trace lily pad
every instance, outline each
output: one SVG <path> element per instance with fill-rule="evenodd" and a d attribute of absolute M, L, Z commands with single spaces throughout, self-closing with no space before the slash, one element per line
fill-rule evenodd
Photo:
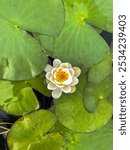
<path fill-rule="evenodd" d="M 69 5 L 67 6 L 74 7 L 74 6 L 77 2 L 78 4 L 84 2 L 86 4 L 87 8 L 86 12 L 87 14 L 86 18 L 86 22 L 92 25 L 93 26 L 103 30 L 105 30 L 109 32 L 112 32 L 113 30 L 113 0 L 104 0 L 106 1 L 102 0 L 63 0 Z"/>
<path fill-rule="evenodd" d="M 41 73 L 44 69 L 47 63 L 47 58 L 45 54 L 40 47 L 37 41 L 35 40 L 28 34 L 24 31 L 21 30 L 10 23 L 6 21 L 4 21 L 0 19 L 0 35 L 2 35 L 0 39 L 0 78 L 4 79 L 13 80 L 23 80 L 32 78 Z M 6 41 L 6 45 L 5 43 Z"/>
<path fill-rule="evenodd" d="M 37 150 L 35 149 L 42 150 L 48 150 L 53 148 L 55 150 L 61 150 L 64 144 L 64 138 L 58 133 L 48 133 L 52 127 L 53 127 L 57 120 L 54 114 L 48 111 L 42 110 L 35 112 L 24 116 L 17 121 L 15 123 L 12 127 L 7 138 L 8 142 L 9 149 L 12 150 L 27 150 L 25 149 L 33 150 Z"/>
<path fill-rule="evenodd" d="M 65 146 L 65 149 L 72 150 L 97 150 L 95 149 L 102 150 L 112 150 L 113 148 L 113 133 L 112 122 L 111 120 L 108 124 L 103 127 L 99 129 L 94 132 L 85 134 L 83 133 L 65 133 L 64 135 L 67 142 Z"/>
<path fill-rule="evenodd" d="M 64 8 L 61 0 L 38 0 L 40 1 L 34 0 L 29 0 L 31 1 L 23 0 L 9 0 L 11 1 L 5 0 L 0 0 L 0 36 L 1 34 L 0 43 L 0 78 L 2 79 L 15 80 L 26 80 L 36 76 L 40 74 L 44 69 L 47 63 L 47 58 L 45 53 L 38 43 L 33 37 L 30 33 L 31 32 L 48 35 L 52 35 L 53 36 L 58 34 L 61 30 L 64 23 Z"/>
<path fill-rule="evenodd" d="M 0 109 L 1 109 L 8 113 L 15 115 L 22 115 L 30 112 L 35 110 L 39 108 L 39 104 L 35 95 L 31 87 L 26 84 L 23 82 L 15 82 L 15 83 L 8 81 L 0 81 Z"/>
<path fill-rule="evenodd" d="M 44 77 L 40 76 L 37 77 L 31 80 L 25 81 L 25 83 L 29 85 L 31 87 L 45 96 L 50 97 L 51 97 L 51 90 L 50 92 L 47 88 L 46 82 Z"/>
<path fill-rule="evenodd" d="M 102 61 L 98 64 L 97 64 L 94 66 L 89 70 L 88 81 L 90 82 L 99 83 L 100 82 L 112 72 L 112 56 L 110 52 L 109 55 Z"/>
<path fill-rule="evenodd" d="M 96 109 L 93 113 L 90 113 L 85 107 L 83 103 L 83 92 L 81 92 L 81 89 L 83 89 L 83 84 L 79 84 L 77 90 L 74 94 L 63 94 L 59 99 L 55 101 L 55 110 L 56 114 L 58 117 L 59 122 L 69 129 L 74 131 L 77 132 L 90 132 L 94 131 L 99 128 L 105 125 L 110 119 L 112 115 L 112 106 L 105 98 L 99 102 L 99 103 Z M 85 81 L 84 83 L 86 83 Z"/>
<path fill-rule="evenodd" d="M 112 81 L 113 83 L 112 75 L 108 75 L 105 79 L 98 83 L 93 83 L 89 82 L 86 86 L 86 87 L 84 91 L 84 95 L 83 102 L 86 109 L 90 112 L 94 112 L 98 106 L 99 103 L 104 100 L 107 100 L 111 102 L 112 101 L 111 94 L 112 96 L 113 86 Z"/>
<path fill-rule="evenodd" d="M 109 48 L 107 44 L 104 40 L 98 33 L 91 25 L 86 23 L 85 19 L 87 16 L 87 7 L 85 3 L 76 3 L 73 7 L 69 7 L 65 2 L 65 13 L 66 11 L 65 17 L 66 15 L 65 21 L 65 25 L 59 36 L 54 39 L 51 37 L 43 37 L 39 37 L 39 39 L 41 38 L 40 42 L 46 50 L 47 53 L 55 58 L 60 58 L 62 61 L 67 62 L 65 61 L 70 62 L 74 65 L 76 65 L 80 67 L 84 67 L 85 69 L 91 67 L 96 64 L 100 62 L 106 57 L 109 52 Z M 48 42 L 48 39 L 50 39 L 50 42 Z"/>
<path fill-rule="evenodd" d="M 9 0 L 11 1 L 5 0 L 0 0 L 0 18 L 12 24 L 13 26 L 18 27 L 22 30 L 37 33 L 48 35 L 57 35 L 61 30 L 64 24 L 64 8 L 63 4 L 61 0 L 19 0 L 20 1 L 14 0 Z"/>
<path fill-rule="evenodd" d="M 112 32 L 113 30 L 113 0 L 104 0 L 106 1 L 102 0 L 84 0 L 84 1 L 86 4 L 88 11 L 87 11 L 88 13 L 86 21 L 92 25 L 97 27 L 103 30 L 105 30 L 109 32 Z"/>

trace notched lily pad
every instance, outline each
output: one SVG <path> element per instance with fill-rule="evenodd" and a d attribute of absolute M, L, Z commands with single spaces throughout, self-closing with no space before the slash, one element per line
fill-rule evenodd
<path fill-rule="evenodd" d="M 112 115 L 112 106 L 105 98 L 99 102 L 99 103 L 96 109 L 93 113 L 88 112 L 84 105 L 83 100 L 83 94 L 80 90 L 80 88 L 83 88 L 84 83 L 86 83 L 85 81 L 83 84 L 79 84 L 79 86 L 74 94 L 63 94 L 63 96 L 57 100 L 55 102 L 55 110 L 56 114 L 58 117 L 58 119 L 63 125 L 71 130 L 78 132 L 91 132 L 103 126 L 109 121 Z M 93 91 L 94 93 L 94 90 Z"/>
<path fill-rule="evenodd" d="M 67 142 L 65 146 L 65 149 L 72 150 L 97 150 L 95 149 L 102 150 L 112 150 L 113 148 L 113 133 L 112 122 L 111 120 L 108 124 L 94 132 L 90 133 L 65 133 L 64 136 Z"/>
<path fill-rule="evenodd" d="M 110 75 L 108 75 L 105 79 L 98 83 L 94 83 L 90 82 L 86 85 L 85 91 L 84 89 L 83 101 L 85 108 L 90 112 L 94 112 L 98 106 L 101 101 L 106 100 L 111 102 L 112 100 L 111 95 L 112 97 L 113 85 L 112 83 L 113 81 L 111 73 Z"/>
<path fill-rule="evenodd" d="M 0 56 L 0 78 L 2 79 L 15 80 L 26 80 L 36 76 L 40 74 L 44 69 L 47 63 L 47 58 L 45 53 L 41 47 L 40 47 L 38 42 L 34 39 L 32 35 L 28 34 L 29 33 L 36 33 L 54 36 L 58 34 L 61 30 L 63 26 L 64 22 L 64 9 L 63 4 L 61 0 L 28 0 L 30 1 L 24 0 L 9 0 L 11 1 L 5 0 L 0 0 Z"/>
<path fill-rule="evenodd" d="M 55 38 L 42 36 L 38 38 L 41 44 L 46 50 L 47 53 L 55 58 L 59 58 L 65 62 L 70 62 L 74 65 L 85 68 L 85 69 L 91 67 L 96 64 L 100 62 L 106 57 L 109 52 L 109 48 L 107 44 L 104 40 L 91 25 L 86 23 L 85 19 L 87 16 L 87 8 L 86 4 L 82 2 L 83 3 L 77 3 L 72 7 L 68 6 L 65 2 L 65 13 L 66 11 L 65 18 L 65 23 L 64 27 L 59 36 L 55 37 Z M 50 40 L 50 42 L 47 41 Z"/>
<path fill-rule="evenodd" d="M 106 1 L 102 0 L 83 0 L 85 3 L 87 7 L 88 11 L 88 16 L 86 20 L 86 21 L 92 25 L 97 27 L 103 30 L 105 30 L 109 32 L 113 32 L 113 0 L 104 0 Z"/>
<path fill-rule="evenodd" d="M 44 96 L 51 97 L 51 91 L 47 89 L 46 80 L 45 82 L 46 78 L 42 76 L 38 76 L 38 77 L 31 79 L 33 80 L 28 80 L 24 82 L 34 89 L 44 95 Z"/>
<path fill-rule="evenodd" d="M 98 64 L 97 64 L 94 66 L 89 70 L 88 81 L 90 82 L 99 83 L 100 82 L 112 72 L 112 56 L 111 51 L 106 58 Z"/>
<path fill-rule="evenodd" d="M 48 150 L 53 148 L 55 150 L 61 150 L 64 144 L 64 138 L 58 133 L 48 133 L 52 127 L 53 127 L 57 120 L 54 114 L 48 111 L 44 110 L 40 110 L 40 111 L 35 112 L 24 116 L 17 121 L 15 123 L 12 127 L 7 139 L 9 148 L 11 150 L 21 150 L 25 149 L 34 150 L 38 149 L 39 150 Z"/>

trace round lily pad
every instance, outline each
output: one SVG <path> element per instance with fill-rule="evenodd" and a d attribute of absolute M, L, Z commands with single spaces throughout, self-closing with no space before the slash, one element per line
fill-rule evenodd
<path fill-rule="evenodd" d="M 42 150 L 49 150 L 53 148 L 55 150 L 61 150 L 64 144 L 64 138 L 58 133 L 49 133 L 50 129 L 54 126 L 57 120 L 54 114 L 51 112 L 44 110 L 40 110 L 36 112 L 34 112 L 32 113 L 24 116 L 17 121 L 15 123 L 12 127 L 7 138 L 8 144 L 10 150 L 28 150 L 26 149 L 33 150 L 37 150 L 35 149 Z"/>

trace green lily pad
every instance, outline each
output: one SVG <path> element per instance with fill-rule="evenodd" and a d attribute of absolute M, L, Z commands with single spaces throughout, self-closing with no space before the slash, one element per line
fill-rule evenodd
<path fill-rule="evenodd" d="M 85 19 L 87 15 L 87 7 L 85 3 L 79 3 L 73 7 L 69 7 L 69 6 L 65 4 L 65 13 L 66 11 L 65 25 L 59 36 L 54 39 L 51 37 L 43 37 L 39 37 L 39 39 L 41 38 L 40 42 L 46 50 L 48 54 L 53 56 L 55 58 L 60 58 L 62 61 L 67 62 L 65 61 L 70 62 L 74 65 L 76 65 L 80 67 L 88 68 L 100 62 L 106 57 L 109 52 L 109 48 L 107 44 L 104 40 L 97 32 L 93 27 L 85 22 Z M 48 39 L 50 39 L 50 42 L 48 42 Z"/>
<path fill-rule="evenodd" d="M 40 76 L 37 77 L 31 80 L 25 81 L 25 83 L 29 85 L 31 87 L 45 96 L 50 97 L 51 97 L 51 91 L 47 89 L 46 80 L 45 82 L 46 79 L 44 77 Z"/>
<path fill-rule="evenodd" d="M 11 129 L 7 138 L 8 144 L 10 150 L 27 150 L 25 149 L 33 150 L 37 150 L 35 149 L 42 150 L 49 150 L 53 148 L 55 150 L 61 150 L 64 144 L 64 138 L 58 133 L 48 133 L 52 127 L 53 127 L 57 120 L 54 114 L 48 111 L 42 110 L 35 112 L 24 116 L 14 123 L 14 124 Z"/>
<path fill-rule="evenodd" d="M 54 37 L 45 35 L 34 34 L 35 37 L 39 43 L 46 51 L 46 52 L 50 51 L 49 52 L 51 51 L 51 54 L 53 54 L 52 50 L 54 49 L 54 44 L 55 40 Z"/>
<path fill-rule="evenodd" d="M 64 23 L 64 8 L 61 0 L 39 0 L 41 1 L 33 0 L 29 1 L 25 0 L 9 0 L 11 1 L 5 0 L 0 0 L 0 36 L 1 34 L 0 43 L 0 78 L 2 79 L 15 80 L 26 80 L 36 76 L 40 74 L 44 69 L 47 63 L 47 58 L 45 53 L 36 40 L 29 33 L 31 32 L 48 35 L 57 35 L 61 30 Z"/>
<path fill-rule="evenodd" d="M 38 43 L 29 35 L 24 31 L 21 30 L 10 23 L 6 21 L 4 21 L 0 19 L 0 35 L 2 35 L 2 38 L 0 38 L 0 54 L 1 52 L 0 59 L 0 78 L 4 79 L 13 80 L 23 80 L 32 78 L 41 73 L 44 69 L 47 63 L 47 58 L 45 54 L 46 53 L 43 53 Z M 6 41 L 6 46 L 5 44 Z"/>
<path fill-rule="evenodd" d="M 26 84 L 23 82 L 15 82 L 15 83 L 8 81 L 0 81 L 0 109 L 1 109 L 8 113 L 15 115 L 22 115 L 30 112 L 35 110 L 39 108 L 39 104 L 35 95 L 31 87 Z"/>
<path fill-rule="evenodd" d="M 87 16 L 86 21 L 92 25 L 97 27 L 103 30 L 105 30 L 109 32 L 112 32 L 113 30 L 113 0 L 104 0 L 106 1 L 102 0 L 84 0 L 84 1 L 86 4 L 88 10 L 87 12 Z"/>
<path fill-rule="evenodd" d="M 89 70 L 88 81 L 90 82 L 99 83 L 100 82 L 111 73 L 112 69 L 112 57 L 111 52 L 103 61 L 98 64 L 97 64 L 94 66 Z"/>
<path fill-rule="evenodd" d="M 99 103 L 104 100 L 112 101 L 111 94 L 112 96 L 113 86 L 112 81 L 113 83 L 112 75 L 108 75 L 105 79 L 98 83 L 93 83 L 89 82 L 86 86 L 85 90 L 84 91 L 84 97 L 83 102 L 86 109 L 90 112 L 94 112 L 98 106 Z"/>
<path fill-rule="evenodd" d="M 112 106 L 105 98 L 99 102 L 99 103 L 96 109 L 93 113 L 88 112 L 84 105 L 83 100 L 83 92 L 85 81 L 84 81 L 82 85 L 80 80 L 80 83 L 77 88 L 77 90 L 75 93 L 71 94 L 63 94 L 59 99 L 55 101 L 55 112 L 58 117 L 59 122 L 69 129 L 74 131 L 77 132 L 91 132 L 103 126 L 109 121 L 112 115 Z"/>
<path fill-rule="evenodd" d="M 73 7 L 74 7 L 74 5 L 84 2 L 86 4 L 87 8 L 86 13 L 87 13 L 86 22 L 92 25 L 93 26 L 103 30 L 105 30 L 109 32 L 112 32 L 113 30 L 113 0 L 104 0 L 106 1 L 102 0 L 64 0 L 67 4 L 68 6 Z"/>
<path fill-rule="evenodd" d="M 64 22 L 64 8 L 63 4 L 61 0 L 28 0 L 18 0 L 20 1 L 14 0 L 9 0 L 11 1 L 5 0 L 0 0 L 0 17 L 1 19 L 11 23 L 14 26 L 18 27 L 23 30 L 31 32 L 43 34 L 48 35 L 57 35 L 61 30 L 63 26 Z"/>
<path fill-rule="evenodd" d="M 65 133 L 64 135 L 67 142 L 65 146 L 65 149 L 72 150 L 98 150 L 96 149 L 101 150 L 112 150 L 113 148 L 113 133 L 112 122 L 111 120 L 108 124 L 103 127 L 99 129 L 94 132 L 86 134 L 82 133 L 78 134 L 80 133 Z"/>
<path fill-rule="evenodd" d="M 62 125 L 59 121 L 57 121 L 54 127 L 51 131 L 53 133 L 57 132 L 61 133 L 61 134 L 65 132 L 69 132 L 69 133 L 73 132 L 73 131 L 69 129 L 64 126 L 63 127 L 63 123 Z"/>

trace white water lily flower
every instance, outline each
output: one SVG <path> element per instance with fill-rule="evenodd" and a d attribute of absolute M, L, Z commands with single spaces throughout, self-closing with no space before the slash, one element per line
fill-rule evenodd
<path fill-rule="evenodd" d="M 67 93 L 74 93 L 76 90 L 76 85 L 77 85 L 79 81 L 77 77 L 81 74 L 81 72 L 80 68 L 76 67 L 71 67 L 73 66 L 69 63 L 62 63 L 59 59 L 55 59 L 53 62 L 53 66 L 52 66 L 48 64 L 46 68 L 45 69 L 46 75 L 47 87 L 50 90 L 52 90 L 52 97 L 56 99 L 60 97 L 62 94 L 62 92 Z"/>

